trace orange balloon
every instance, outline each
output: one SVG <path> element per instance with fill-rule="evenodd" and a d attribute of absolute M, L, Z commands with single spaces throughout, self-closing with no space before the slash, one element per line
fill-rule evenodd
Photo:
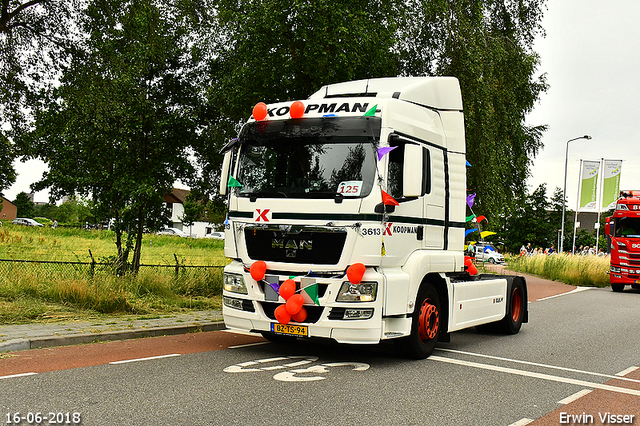
<path fill-rule="evenodd" d="M 304 297 L 302 295 L 298 294 L 294 294 L 287 300 L 286 304 L 286 308 L 289 313 L 289 314 L 294 315 L 298 313 L 299 313 L 303 306 L 304 301 Z"/>
<path fill-rule="evenodd" d="M 285 325 L 289 323 L 291 319 L 291 315 L 287 310 L 285 305 L 283 304 L 284 305 L 279 305 L 275 310 L 274 312 L 275 316 L 279 323 Z"/>
<path fill-rule="evenodd" d="M 283 282 L 279 289 L 280 296 L 284 297 L 283 298 L 283 299 L 288 300 L 291 296 L 295 294 L 296 288 L 296 283 L 291 279 L 287 279 L 287 280 Z"/>
<path fill-rule="evenodd" d="M 259 281 L 263 279 L 264 278 L 267 267 L 266 263 L 263 261 L 256 261 L 251 265 L 250 269 L 250 273 L 253 279 L 257 281 Z"/>
<path fill-rule="evenodd" d="M 472 257 L 465 257 L 465 261 L 464 263 L 466 267 L 467 272 L 472 275 L 474 275 L 478 274 L 478 271 L 475 265 L 473 264 Z"/>
<path fill-rule="evenodd" d="M 362 279 L 366 269 L 365 265 L 361 263 L 356 263 L 352 265 L 347 269 L 347 276 L 349 280 L 352 284 L 359 284 Z"/>
<path fill-rule="evenodd" d="M 307 312 L 305 308 L 303 307 L 301 307 L 300 311 L 296 314 L 291 316 L 291 319 L 296 322 L 304 322 L 307 318 Z"/>
<path fill-rule="evenodd" d="M 260 121 L 265 119 L 267 115 L 267 106 L 265 103 L 261 102 L 254 106 L 252 113 L 255 120 Z"/>
<path fill-rule="evenodd" d="M 305 107 L 304 108 L 304 104 L 300 101 L 296 101 L 291 105 L 290 110 L 290 117 L 294 119 L 300 118 L 303 116 Z"/>

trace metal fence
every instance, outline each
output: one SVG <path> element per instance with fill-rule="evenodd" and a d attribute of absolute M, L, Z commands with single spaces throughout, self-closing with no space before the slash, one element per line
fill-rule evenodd
<path fill-rule="evenodd" d="M 8 259 L 0 259 L 0 274 L 8 276 L 27 272 L 46 275 L 51 274 L 73 276 L 92 277 L 99 273 L 117 274 L 117 268 L 111 263 L 91 262 L 57 261 L 24 260 Z M 171 273 L 177 277 L 186 274 L 191 274 L 195 271 L 211 270 L 220 271 L 225 267 L 218 265 L 185 265 L 177 263 L 174 265 L 166 264 L 162 265 L 140 264 L 140 273 L 146 270 L 164 274 Z"/>

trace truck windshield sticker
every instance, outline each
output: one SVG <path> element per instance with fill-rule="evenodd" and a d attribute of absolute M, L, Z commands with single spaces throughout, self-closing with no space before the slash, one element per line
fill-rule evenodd
<path fill-rule="evenodd" d="M 348 196 L 360 196 L 363 184 L 363 181 L 344 181 L 339 184 L 338 187 L 337 193 Z"/>

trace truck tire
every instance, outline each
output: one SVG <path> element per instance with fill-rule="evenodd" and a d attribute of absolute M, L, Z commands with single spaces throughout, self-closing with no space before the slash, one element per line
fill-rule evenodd
<path fill-rule="evenodd" d="M 621 285 L 611 284 L 612 291 L 615 292 L 623 292 L 625 285 Z"/>
<path fill-rule="evenodd" d="M 440 302 L 438 294 L 434 287 L 430 284 L 424 283 L 419 290 L 414 311 L 412 315 L 411 335 L 407 337 L 395 340 L 397 350 L 400 355 L 415 359 L 425 359 L 431 354 L 437 344 L 441 329 L 441 315 Z"/>
<path fill-rule="evenodd" d="M 523 322 L 527 303 L 524 283 L 521 278 L 517 277 L 513 282 L 510 293 L 507 300 L 507 307 L 505 316 L 498 325 L 498 329 L 505 334 L 516 334 L 519 332 Z"/>

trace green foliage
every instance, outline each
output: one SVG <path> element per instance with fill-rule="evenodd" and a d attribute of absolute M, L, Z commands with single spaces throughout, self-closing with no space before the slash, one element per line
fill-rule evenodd
<path fill-rule="evenodd" d="M 547 200 L 546 189 L 546 184 L 542 184 L 532 192 L 532 194 L 526 196 L 520 206 L 516 208 L 512 215 L 505 219 L 503 229 L 499 232 L 504 238 L 507 251 L 514 253 L 518 253 L 520 248 L 523 244 L 531 243 L 533 247 L 538 248 L 538 247 L 547 248 L 556 243 L 557 233 L 560 224 L 552 222 L 549 210 L 552 204 Z"/>
<path fill-rule="evenodd" d="M 463 96 L 467 146 L 467 159 L 472 165 L 468 170 L 467 187 L 477 194 L 475 210 L 491 219 L 511 214 L 527 192 L 525 185 L 533 159 L 541 146 L 540 138 L 546 126 L 526 126 L 525 117 L 533 108 L 541 93 L 547 89 L 544 76 L 534 77 L 540 59 L 533 49 L 533 39 L 542 32 L 541 21 L 546 0 L 474 0 L 416 0 L 408 2 L 405 11 L 406 25 L 402 26 L 401 50 L 403 63 L 402 72 L 409 75 L 452 75 L 459 79 Z"/>
<path fill-rule="evenodd" d="M 58 70 L 58 65 L 65 60 L 60 55 L 60 43 L 68 37 L 73 27 L 69 22 L 77 3 L 76 0 L 55 1 L 39 0 L 3 0 L 0 5 L 0 192 L 15 182 L 16 176 L 12 163 L 17 156 L 28 152 L 28 146 L 16 142 L 16 137 L 29 128 L 31 122 L 30 109 L 34 104 L 36 91 L 47 86 Z"/>
<path fill-rule="evenodd" d="M 35 216 L 35 207 L 34 203 L 30 199 L 29 195 L 24 192 L 21 192 L 16 195 L 16 199 L 12 202 L 17 206 L 17 217 L 32 218 Z"/>
<path fill-rule="evenodd" d="M 211 48 L 210 75 L 208 97 L 212 122 L 207 131 L 208 141 L 197 149 L 201 158 L 204 180 L 208 185 L 205 190 L 212 191 L 217 187 L 221 158 L 218 152 L 224 143 L 237 135 L 237 125 L 247 119 L 257 101 L 274 102 L 306 98 L 326 84 L 372 77 L 395 76 L 400 72 L 397 56 L 392 52 L 396 39 L 398 9 L 396 1 L 364 0 L 349 2 L 294 0 L 270 0 L 257 2 L 249 0 L 231 1 L 224 0 L 217 3 L 218 13 L 209 33 L 210 38 L 207 44 Z"/>
<path fill-rule="evenodd" d="M 150 0 L 95 0 L 90 2 L 79 24 L 87 37 L 67 46 L 71 63 L 64 68 L 60 87 L 53 91 L 39 112 L 36 131 L 32 135 L 34 153 L 48 163 L 49 168 L 35 189 L 51 188 L 52 195 L 57 198 L 70 194 L 91 195 L 96 218 L 102 220 L 115 218 L 116 244 L 121 265 L 126 264 L 132 248 L 134 271 L 140 261 L 143 228 L 155 229 L 168 221 L 167 211 L 163 206 L 163 197 L 178 179 L 188 182 L 194 173 L 185 147 L 198 139 L 197 104 L 199 97 L 193 79 L 189 50 L 192 41 L 189 34 L 189 23 L 179 11 L 169 8 L 171 2 L 157 2 Z"/>

